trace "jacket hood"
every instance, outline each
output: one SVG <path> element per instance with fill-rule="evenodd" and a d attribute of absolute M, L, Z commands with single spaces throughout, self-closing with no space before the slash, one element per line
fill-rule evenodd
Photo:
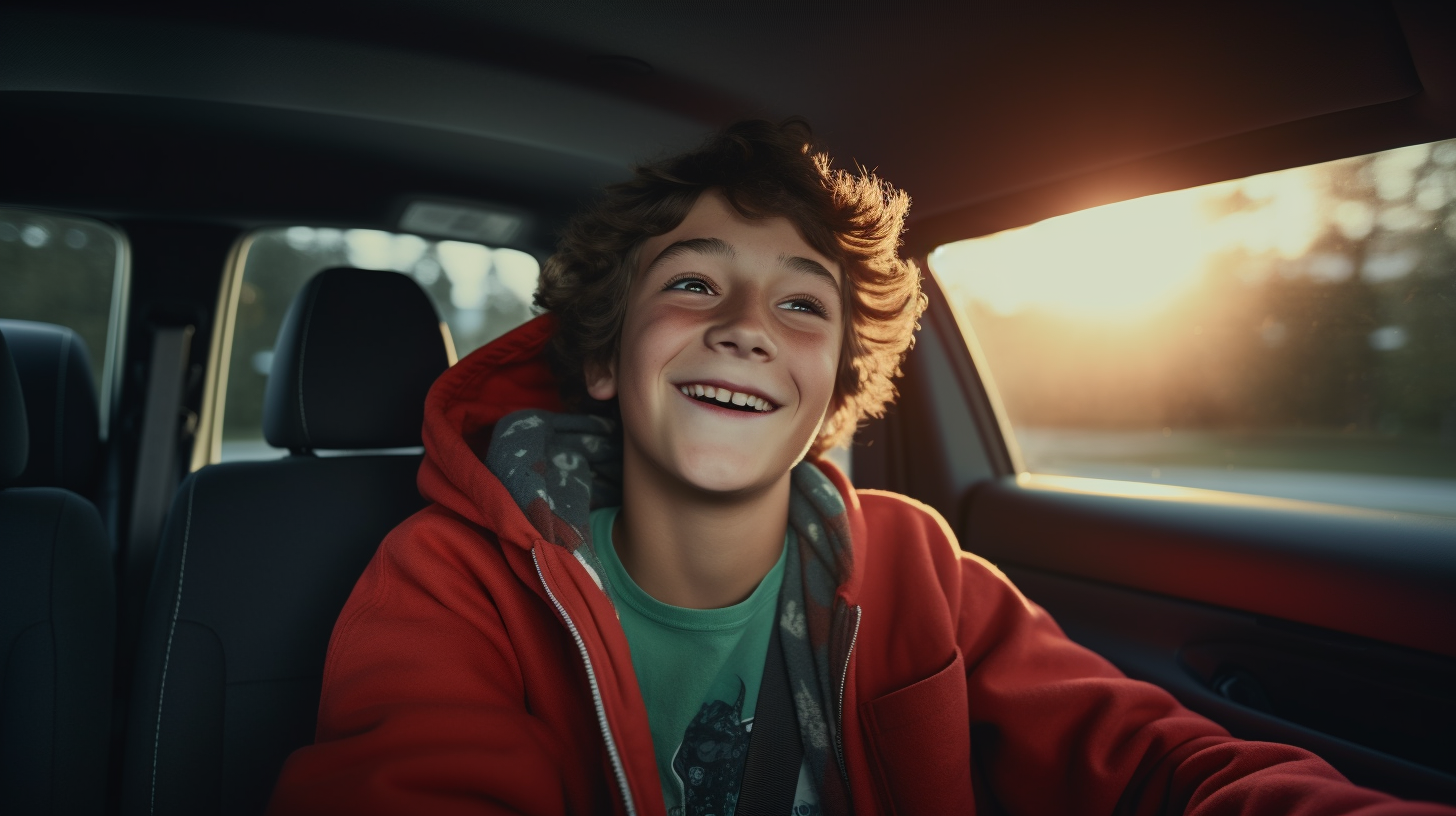
<path fill-rule="evenodd" d="M 611 595 L 590 540 L 590 510 L 620 504 L 621 450 L 615 423 L 598 415 L 559 413 L 558 387 L 545 358 L 545 347 L 556 325 L 554 315 L 538 317 L 468 356 L 441 376 L 427 397 L 424 432 L 426 456 L 418 482 L 424 498 L 440 503 L 516 545 L 527 549 L 542 541 L 564 548 L 586 566 L 596 584 Z"/>
<path fill-rule="evenodd" d="M 485 463 L 494 430 L 503 417 L 520 410 L 559 411 L 561 407 L 557 380 L 552 374 L 543 353 L 557 323 L 554 315 L 545 313 L 466 356 L 437 379 L 426 398 L 422 436 L 426 453 L 417 480 L 423 498 L 440 504 L 473 523 L 496 531 L 502 541 L 512 541 L 529 548 L 542 536 L 517 507 L 501 480 L 491 473 Z"/>

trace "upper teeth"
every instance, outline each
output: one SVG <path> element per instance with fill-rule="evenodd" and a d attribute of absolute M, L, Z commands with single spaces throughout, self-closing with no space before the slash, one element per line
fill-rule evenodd
<path fill-rule="evenodd" d="M 773 409 L 773 405 L 763 398 L 741 392 L 732 391 L 728 389 L 715 387 L 710 385 L 693 384 L 680 386 L 680 391 L 685 395 L 692 397 L 704 397 L 716 400 L 723 403 L 731 403 L 735 405 L 751 407 L 760 412 L 766 412 Z"/>

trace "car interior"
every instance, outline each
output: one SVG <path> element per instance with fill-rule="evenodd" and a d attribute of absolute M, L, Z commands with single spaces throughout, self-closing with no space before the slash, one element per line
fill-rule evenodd
<path fill-rule="evenodd" d="M 287 755 L 312 740 L 328 637 L 350 590 L 387 531 L 424 506 L 415 484 L 425 392 L 456 359 L 526 319 L 535 275 L 567 217 L 639 162 L 693 147 L 715 129 L 742 118 L 804 116 L 840 165 L 869 167 L 914 199 L 902 252 L 920 265 L 929 302 L 889 413 L 865 424 L 841 459 L 857 487 L 899 491 L 939 511 L 965 549 L 991 561 L 1073 638 L 1242 738 L 1290 743 L 1314 751 L 1356 783 L 1408 798 L 1456 804 L 1456 500 L 1421 513 L 1177 484 L 1037 469 L 987 334 L 969 320 L 937 248 L 1128 200 L 1422 145 L 1424 167 L 1453 191 L 1429 208 L 1456 240 L 1456 102 L 1456 5 L 1424 0 L 1287 0 L 1209 4 L 812 4 L 484 3 L 459 0 L 194 4 L 0 1 L 0 645 L 0 809 L 7 813 L 260 814 Z M 1456 375 L 1456 321 L 1433 328 L 1442 362 L 1420 375 L 1449 397 Z M 1456 304 L 1456 254 L 1427 254 L 1445 264 L 1417 298 Z M 1456 463 L 1456 401 L 1437 432 L 1416 441 L 1436 460 Z M 1364 355 L 1407 342 L 1382 328 Z"/>

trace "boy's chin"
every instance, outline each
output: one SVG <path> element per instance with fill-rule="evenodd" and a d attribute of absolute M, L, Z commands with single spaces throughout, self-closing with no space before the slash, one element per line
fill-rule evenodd
<path fill-rule="evenodd" d="M 792 462 L 769 462 L 743 457 L 741 452 L 709 454 L 699 452 L 679 459 L 676 475 L 689 486 L 703 492 L 727 496 L 735 494 L 751 493 L 771 486 L 779 481 L 787 472 Z"/>

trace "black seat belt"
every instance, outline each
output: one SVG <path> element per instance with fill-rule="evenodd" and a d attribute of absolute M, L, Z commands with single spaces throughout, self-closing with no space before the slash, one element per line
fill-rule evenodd
<path fill-rule="evenodd" d="M 154 333 L 140 436 L 129 530 L 121 572 L 121 633 L 123 645 L 128 646 L 139 622 L 162 527 L 178 484 L 177 449 L 189 353 L 194 330 L 192 325 L 158 327 Z"/>
<path fill-rule="evenodd" d="M 792 691 L 783 656 L 778 623 L 775 619 L 767 651 L 763 675 L 756 704 L 752 730 L 735 815 L 740 816 L 786 816 L 792 812 L 803 755 L 802 740 L 793 703 Z"/>

